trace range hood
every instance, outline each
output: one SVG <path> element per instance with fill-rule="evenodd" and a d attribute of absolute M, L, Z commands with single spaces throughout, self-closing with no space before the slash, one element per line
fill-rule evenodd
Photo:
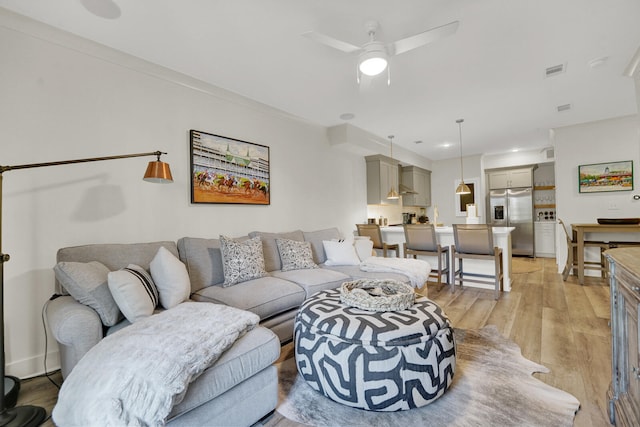
<path fill-rule="evenodd" d="M 411 188 L 402 184 L 399 184 L 399 194 L 403 195 L 410 194 L 419 194 Z"/>

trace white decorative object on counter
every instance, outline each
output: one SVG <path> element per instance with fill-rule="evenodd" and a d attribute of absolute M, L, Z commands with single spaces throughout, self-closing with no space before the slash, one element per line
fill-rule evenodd
<path fill-rule="evenodd" d="M 466 207 L 467 216 L 466 219 L 466 224 L 479 224 L 480 222 L 480 217 L 477 216 L 477 206 L 474 204 L 467 204 Z"/>
<path fill-rule="evenodd" d="M 477 217 L 477 208 L 475 204 L 467 204 L 466 208 L 467 212 L 467 217 Z"/>

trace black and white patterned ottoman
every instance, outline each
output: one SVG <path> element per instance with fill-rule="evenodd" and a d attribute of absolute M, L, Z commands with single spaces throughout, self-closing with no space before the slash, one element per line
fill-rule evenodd
<path fill-rule="evenodd" d="M 424 296 L 416 295 L 415 305 L 407 310 L 391 312 L 373 312 L 350 307 L 340 302 L 340 289 L 318 292 L 302 305 L 295 320 L 294 332 L 296 365 L 299 373 L 311 387 L 337 402 L 353 407 L 378 411 L 399 411 L 424 406 L 437 399 L 447 390 L 453 379 L 456 364 L 454 335 L 448 319 L 439 306 Z"/>

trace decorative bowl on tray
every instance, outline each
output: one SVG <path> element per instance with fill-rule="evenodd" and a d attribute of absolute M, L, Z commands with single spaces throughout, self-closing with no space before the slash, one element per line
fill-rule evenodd
<path fill-rule="evenodd" d="M 599 224 L 606 225 L 636 225 L 640 223 L 640 218 L 598 218 L 597 221 Z"/>

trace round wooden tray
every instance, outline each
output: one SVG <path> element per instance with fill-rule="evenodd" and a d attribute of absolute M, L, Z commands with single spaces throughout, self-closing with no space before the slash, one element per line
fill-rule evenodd
<path fill-rule="evenodd" d="M 340 289 L 341 294 L 340 297 L 341 302 L 350 306 L 365 310 L 378 312 L 389 311 L 397 311 L 404 310 L 412 306 L 415 301 L 415 294 L 414 290 L 411 286 L 395 280 L 382 280 L 361 279 L 343 283 Z"/>

